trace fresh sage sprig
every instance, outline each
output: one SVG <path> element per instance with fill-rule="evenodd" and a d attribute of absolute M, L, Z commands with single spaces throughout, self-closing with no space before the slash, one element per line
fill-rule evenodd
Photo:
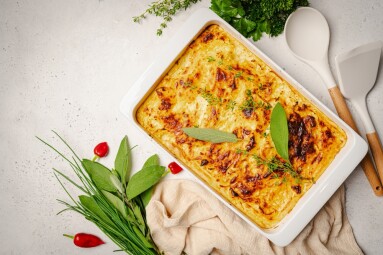
<path fill-rule="evenodd" d="M 211 128 L 199 128 L 191 127 L 189 128 L 182 128 L 183 132 L 189 136 L 199 140 L 205 141 L 213 143 L 233 142 L 237 142 L 238 140 L 236 136 L 232 133 L 226 132 Z"/>
<path fill-rule="evenodd" d="M 118 152 L 114 163 L 115 167 L 115 169 L 119 175 L 119 176 L 124 187 L 126 187 L 126 183 L 128 182 L 130 175 L 131 167 L 131 156 L 129 142 L 127 136 L 125 136 L 122 140 L 120 144 Z"/>
<path fill-rule="evenodd" d="M 289 136 L 287 119 L 285 111 L 282 105 L 278 102 L 274 107 L 272 113 L 271 112 L 270 128 L 270 132 L 272 140 L 277 151 L 281 158 L 283 158 L 287 162 L 291 162 L 289 161 L 288 148 L 288 142 Z"/>
<path fill-rule="evenodd" d="M 54 174 L 60 184 L 73 203 L 57 200 L 67 207 L 58 213 L 70 210 L 80 213 L 88 220 L 92 222 L 96 225 L 114 242 L 124 251 L 129 254 L 161 254 L 151 237 L 145 216 L 145 207 L 149 200 L 153 187 L 164 175 L 165 171 L 165 167 L 159 165 L 158 155 L 154 155 L 147 160 L 141 170 L 130 178 L 131 166 L 131 150 L 127 137 L 122 138 L 115 162 L 115 169 L 110 169 L 100 163 L 85 159 L 81 160 L 71 147 L 56 133 L 55 133 L 64 144 L 68 147 L 71 152 L 72 156 L 66 156 L 44 140 L 37 138 L 57 153 L 67 162 L 77 176 L 80 183 L 76 182 L 59 170 L 53 168 Z M 76 199 L 70 193 L 64 184 L 63 179 L 67 181 L 80 190 L 83 194 Z"/>

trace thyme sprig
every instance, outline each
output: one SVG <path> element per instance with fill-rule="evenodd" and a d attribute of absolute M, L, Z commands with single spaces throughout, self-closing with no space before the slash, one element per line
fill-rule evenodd
<path fill-rule="evenodd" d="M 226 109 L 233 111 L 237 103 L 236 102 L 236 101 L 230 99 L 226 106 Z"/>
<path fill-rule="evenodd" d="M 220 105 L 222 102 L 222 98 L 218 97 L 214 95 L 205 88 L 206 89 L 199 89 L 199 91 L 202 97 L 211 105 Z"/>
<path fill-rule="evenodd" d="M 276 173 L 281 171 L 288 174 L 294 179 L 297 184 L 301 183 L 304 180 L 308 180 L 312 182 L 315 182 L 313 178 L 308 178 L 304 177 L 300 174 L 298 170 L 294 169 L 293 165 L 289 162 L 283 161 L 277 157 L 275 156 L 270 159 L 271 160 L 261 158 L 261 157 L 253 153 L 252 157 L 256 160 L 257 166 L 263 165 L 267 167 L 269 173 L 273 174 L 274 177 L 278 177 L 280 176 Z"/>
<path fill-rule="evenodd" d="M 298 184 L 302 182 L 303 180 L 307 180 L 312 182 L 315 183 L 315 182 L 314 178 L 308 178 L 304 177 L 300 174 L 298 170 L 296 170 L 290 162 L 283 161 L 279 158 L 275 156 L 274 156 L 270 159 L 265 159 L 256 154 L 252 154 L 249 156 L 252 156 L 256 161 L 256 165 L 259 166 L 263 165 L 268 168 L 267 169 L 269 174 L 272 174 L 273 179 L 274 178 L 279 178 L 278 172 L 281 172 L 289 174 L 295 181 Z M 238 154 L 245 155 L 249 155 L 249 151 L 238 148 L 236 150 L 237 155 Z M 286 176 L 282 176 L 282 182 L 285 183 L 286 181 Z"/>
<path fill-rule="evenodd" d="M 254 110 L 259 108 L 263 108 L 266 110 L 268 110 L 272 108 L 270 104 L 262 101 L 255 102 L 250 89 L 247 89 L 246 92 L 246 99 L 242 104 L 240 107 L 240 110 Z"/>
<path fill-rule="evenodd" d="M 296 171 L 294 169 L 290 162 L 283 162 L 278 158 L 275 156 L 270 159 L 271 160 L 264 159 L 259 156 L 255 154 L 254 153 L 253 158 L 256 160 L 257 166 L 263 165 L 267 166 L 269 173 L 273 173 L 277 171 L 282 171 L 288 173 L 294 178 L 296 178 L 301 177 L 299 173 Z"/>
<path fill-rule="evenodd" d="M 194 4 L 202 0 L 159 0 L 151 3 L 148 8 L 141 15 L 133 17 L 133 21 L 137 23 L 144 19 L 149 15 L 153 15 L 162 18 L 163 20 L 160 26 L 157 30 L 157 35 L 159 36 L 163 34 L 163 29 L 167 27 L 167 23 L 171 21 L 173 16 L 177 14 L 181 10 L 185 10 Z"/>

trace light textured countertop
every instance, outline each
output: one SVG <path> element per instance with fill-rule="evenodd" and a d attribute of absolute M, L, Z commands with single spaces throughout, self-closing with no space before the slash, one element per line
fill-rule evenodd
<path fill-rule="evenodd" d="M 50 130 L 58 131 L 84 157 L 92 158 L 93 146 L 100 141 L 108 141 L 111 147 L 111 155 L 102 162 L 110 166 L 121 138 L 127 133 L 132 143 L 139 145 L 134 151 L 134 167 L 138 168 L 147 156 L 157 153 L 142 135 L 136 131 L 119 110 L 119 104 L 123 96 L 150 64 L 192 12 L 202 7 L 209 7 L 210 1 L 204 0 L 185 12 L 177 15 L 160 38 L 155 33 L 160 21 L 156 18 L 149 18 L 140 25 L 132 22 L 132 16 L 140 14 L 151 1 L 99 0 L 0 0 L 0 153 L 1 157 L 0 172 L 0 254 L 112 254 L 117 247 L 112 243 L 94 226 L 75 213 L 70 212 L 55 216 L 63 208 L 55 199 L 67 197 L 55 179 L 51 167 L 70 172 L 66 165 L 36 139 L 36 135 L 61 147 Z M 358 1 L 354 0 L 324 1 L 313 1 L 311 6 L 321 11 L 327 19 L 331 30 L 330 63 L 334 72 L 334 57 L 338 54 L 367 42 L 383 39 L 383 2 L 379 0 Z M 375 197 L 360 167 L 346 180 L 347 196 L 347 213 L 358 242 L 366 254 L 383 254 L 383 198 Z M 255 44 L 271 58 L 329 107 L 334 110 L 333 104 L 319 76 L 307 66 L 296 59 L 287 51 L 283 36 L 275 38 L 265 37 Z M 368 106 L 378 132 L 383 138 L 383 69 L 381 64 L 378 80 L 374 89 L 368 96 Z M 108 244 L 95 249 L 83 250 L 72 245 L 70 240 L 62 237 L 63 233 L 73 234 L 79 232 L 92 232 L 108 240 Z M 163 164 L 170 162 L 171 158 L 159 152 Z M 355 118 L 361 128 L 361 121 L 352 109 Z M 186 177 L 185 172 L 178 177 Z"/>

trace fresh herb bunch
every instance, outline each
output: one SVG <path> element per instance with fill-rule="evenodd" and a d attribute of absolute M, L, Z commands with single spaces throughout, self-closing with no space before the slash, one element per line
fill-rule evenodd
<path fill-rule="evenodd" d="M 263 33 L 269 34 L 271 36 L 276 36 L 283 33 L 284 25 L 289 15 L 293 12 L 300 6 L 309 6 L 308 0 L 211 0 L 211 4 L 210 9 L 212 10 L 229 23 L 243 35 L 256 41 L 261 38 Z M 148 9 L 140 15 L 132 18 L 134 22 L 139 22 L 148 15 L 152 15 L 162 17 L 163 21 L 157 31 L 157 35 L 161 35 L 168 22 L 172 21 L 172 17 L 182 9 L 185 10 L 201 0 L 158 0 L 150 4 Z"/>
<path fill-rule="evenodd" d="M 161 254 L 150 236 L 150 232 L 146 220 L 145 207 L 149 201 L 152 191 L 152 187 L 166 174 L 165 167 L 159 165 L 159 160 L 157 155 L 151 156 L 145 163 L 141 170 L 135 174 L 130 179 L 131 165 L 131 149 L 126 136 L 122 140 L 115 161 L 115 166 L 111 170 L 99 163 L 91 160 L 83 159 L 81 160 L 71 147 L 56 133 L 55 133 L 64 144 L 68 147 L 72 154 L 69 158 L 51 145 L 39 138 L 38 139 L 51 148 L 67 162 L 77 176 L 81 184 L 79 184 L 57 169 L 53 168 L 55 176 L 73 203 L 69 203 L 62 200 L 57 200 L 67 207 L 57 214 L 70 210 L 80 213 L 88 220 L 92 222 L 96 225 L 115 243 L 124 251 L 129 254 L 136 255 L 140 254 L 144 255 L 157 254 Z M 71 195 L 61 179 L 66 180 L 85 194 L 79 196 L 77 200 Z"/>
<path fill-rule="evenodd" d="M 133 17 L 133 22 L 139 22 L 147 17 L 147 15 L 154 15 L 163 18 L 162 22 L 157 30 L 157 34 L 158 36 L 162 35 L 163 29 L 167 27 L 168 22 L 172 21 L 172 17 L 182 9 L 185 10 L 194 4 L 202 0 L 158 0 L 150 4 L 148 9 L 140 15 Z"/>
<path fill-rule="evenodd" d="M 308 6 L 309 4 L 308 0 L 211 0 L 211 5 L 210 9 L 217 13 L 221 17 L 228 22 L 243 35 L 248 38 L 252 38 L 255 42 L 261 38 L 263 33 L 268 34 L 272 36 L 276 36 L 282 33 L 284 28 L 284 25 L 289 15 L 300 6 Z"/>

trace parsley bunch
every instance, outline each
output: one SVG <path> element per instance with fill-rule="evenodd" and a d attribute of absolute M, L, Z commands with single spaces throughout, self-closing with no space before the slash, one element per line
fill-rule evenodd
<path fill-rule="evenodd" d="M 271 36 L 276 36 L 282 33 L 284 28 L 284 25 L 289 15 L 300 6 L 309 6 L 308 0 L 211 0 L 211 5 L 210 9 L 212 10 L 229 23 L 244 36 L 248 38 L 251 38 L 255 41 L 259 40 L 263 33 L 269 34 Z"/>

